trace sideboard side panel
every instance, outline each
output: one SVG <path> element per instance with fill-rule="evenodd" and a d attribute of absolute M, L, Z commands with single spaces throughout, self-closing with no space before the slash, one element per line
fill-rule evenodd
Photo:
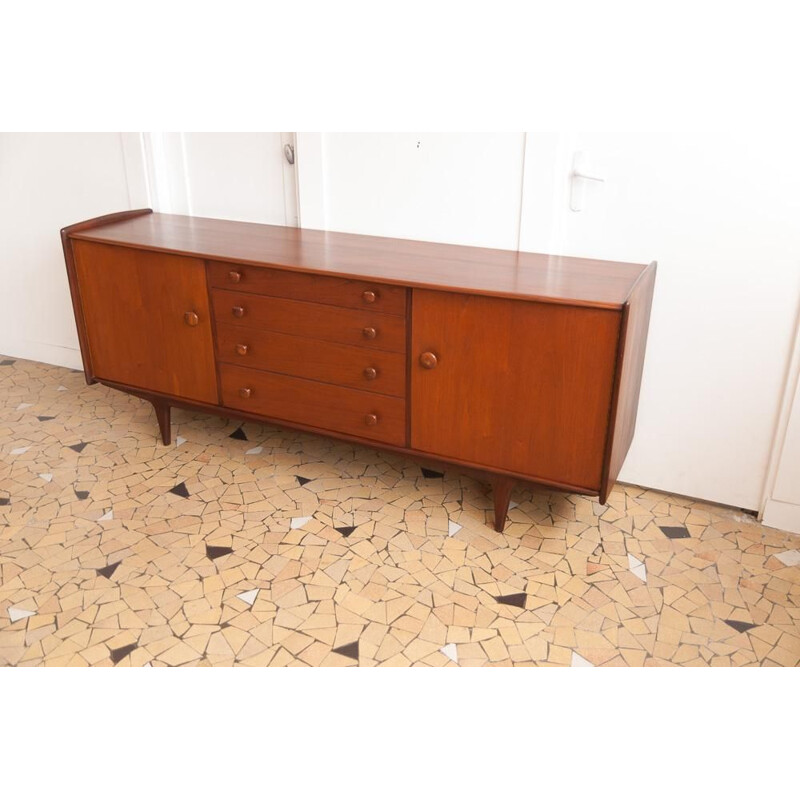
<path fill-rule="evenodd" d="M 604 503 L 618 476 L 633 439 L 636 423 L 644 361 L 656 272 L 656 263 L 652 262 L 634 287 L 623 311 L 623 323 L 620 338 L 610 425 L 600 500 Z"/>
<path fill-rule="evenodd" d="M 147 208 L 114 213 L 82 221 L 62 228 L 60 234 L 77 331 L 85 378 L 87 384 L 95 384 L 95 379 L 88 344 L 86 326 L 81 301 L 75 264 L 74 247 L 71 235 L 107 224 L 117 223 L 140 216 L 151 214 L 152 210 Z"/>

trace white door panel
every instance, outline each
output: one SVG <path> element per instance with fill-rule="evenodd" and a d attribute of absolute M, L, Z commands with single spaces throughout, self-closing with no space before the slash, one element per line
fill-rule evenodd
<path fill-rule="evenodd" d="M 303 225 L 356 233 L 491 247 L 517 249 L 525 135 L 514 133 L 467 134 L 393 133 L 336 133 L 314 138 L 314 154 L 309 145 L 299 150 L 301 177 L 306 165 L 303 161 L 306 152 L 315 159 L 316 179 L 307 183 L 301 178 L 301 190 L 315 193 L 315 201 L 324 205 L 323 213 L 303 213 Z"/>
<path fill-rule="evenodd" d="M 280 225 L 296 225 L 296 208 L 289 206 L 294 193 L 294 169 L 287 164 L 284 155 L 284 138 L 280 132 L 266 133 L 184 133 L 146 134 L 154 208 L 158 211 Z"/>

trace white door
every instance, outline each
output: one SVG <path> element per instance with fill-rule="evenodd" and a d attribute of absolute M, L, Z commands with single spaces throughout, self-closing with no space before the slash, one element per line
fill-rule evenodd
<path fill-rule="evenodd" d="M 520 249 L 615 260 L 659 263 L 636 434 L 619 480 L 750 509 L 759 509 L 786 376 L 800 289 L 800 152 L 790 137 L 768 141 L 723 135 L 611 134 L 527 135 Z M 569 177 L 580 152 L 579 169 L 605 182 Z"/>
<path fill-rule="evenodd" d="M 286 146 L 294 147 L 294 133 L 144 133 L 144 153 L 153 207 L 157 211 L 279 225 L 298 226 L 295 167 L 286 156 Z"/>

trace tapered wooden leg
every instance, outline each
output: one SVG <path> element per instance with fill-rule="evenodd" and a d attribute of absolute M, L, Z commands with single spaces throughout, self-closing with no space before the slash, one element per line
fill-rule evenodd
<path fill-rule="evenodd" d="M 158 399 L 151 399 L 150 401 L 154 407 L 157 418 L 163 444 L 169 446 L 171 439 L 171 407 L 165 401 Z"/>
<path fill-rule="evenodd" d="M 497 476 L 492 479 L 493 496 L 495 517 L 494 526 L 496 531 L 503 532 L 512 490 L 515 484 L 514 480 L 510 478 Z"/>

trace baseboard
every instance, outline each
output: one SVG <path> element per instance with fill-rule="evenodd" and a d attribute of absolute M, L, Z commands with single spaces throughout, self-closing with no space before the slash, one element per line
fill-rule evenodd
<path fill-rule="evenodd" d="M 787 503 L 771 499 L 766 502 L 763 515 L 761 521 L 764 525 L 797 534 L 800 534 L 800 505 Z"/>
<path fill-rule="evenodd" d="M 77 348 L 46 343 L 26 341 L 1 341 L 0 346 L 0 352 L 4 357 L 27 360 L 74 369 L 82 370 L 83 368 L 80 350 Z"/>

